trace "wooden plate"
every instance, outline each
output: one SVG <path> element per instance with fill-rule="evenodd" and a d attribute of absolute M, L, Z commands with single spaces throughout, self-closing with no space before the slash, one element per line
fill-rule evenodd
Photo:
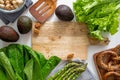
<path fill-rule="evenodd" d="M 93 57 L 95 65 L 99 78 L 99 80 L 104 80 L 103 77 L 103 75 L 107 72 L 109 72 L 103 69 L 98 66 L 97 59 L 98 55 L 105 51 L 114 51 L 115 52 L 118 47 L 120 50 L 120 46 L 119 45 L 113 48 L 102 51 L 94 54 Z"/>

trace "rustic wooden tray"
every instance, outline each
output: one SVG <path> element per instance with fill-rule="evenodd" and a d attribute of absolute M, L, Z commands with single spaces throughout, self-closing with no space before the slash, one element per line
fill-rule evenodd
<path fill-rule="evenodd" d="M 98 55 L 105 51 L 115 51 L 115 50 L 117 46 L 116 47 L 105 50 L 94 54 L 93 57 L 95 65 L 99 78 L 99 80 L 104 80 L 103 77 L 103 76 L 106 72 L 106 71 L 100 68 L 97 63 L 97 59 Z M 120 47 L 120 46 L 119 45 L 119 47 Z"/>

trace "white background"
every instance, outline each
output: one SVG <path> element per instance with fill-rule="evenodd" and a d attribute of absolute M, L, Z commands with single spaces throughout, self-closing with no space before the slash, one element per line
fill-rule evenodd
<path fill-rule="evenodd" d="M 99 80 L 98 77 L 96 69 L 94 64 L 93 57 L 94 53 L 104 50 L 114 47 L 119 44 L 120 44 L 120 31 L 119 31 L 114 35 L 113 36 L 109 35 L 110 42 L 109 45 L 105 46 L 91 46 L 91 44 L 88 48 L 88 56 L 87 60 L 88 64 L 88 67 L 91 71 L 97 78 L 97 80 Z M 22 35 L 24 34 L 21 35 L 18 31 L 16 21 L 17 23 L 17 19 L 14 23 L 11 23 L 7 25 L 10 26 L 14 28 L 19 34 L 20 35 L 20 39 L 16 42 L 15 43 L 25 44 L 29 46 L 31 46 L 31 30 L 29 33 Z M 73 11 L 73 2 L 76 0 L 57 0 L 57 6 L 61 4 L 63 4 L 68 5 Z M 29 9 L 28 9 L 21 15 L 24 15 L 29 16 L 34 22 L 35 20 L 31 14 L 29 13 Z M 10 44 L 12 43 L 5 42 L 1 40 L 0 41 L 0 48 L 1 48 Z M 55 14 L 54 13 L 50 19 L 47 20 L 50 21 L 59 21 Z M 0 26 L 5 25 L 0 19 Z M 37 0 L 31 0 L 35 3 Z"/>

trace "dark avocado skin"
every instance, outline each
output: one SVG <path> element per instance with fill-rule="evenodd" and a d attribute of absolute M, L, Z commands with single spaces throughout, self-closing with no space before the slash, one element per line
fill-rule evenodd
<path fill-rule="evenodd" d="M 56 8 L 55 12 L 56 16 L 61 20 L 66 21 L 71 21 L 74 17 L 74 15 L 71 9 L 66 5 L 60 5 Z"/>
<path fill-rule="evenodd" d="M 15 42 L 19 39 L 19 35 L 12 27 L 8 26 L 1 26 L 0 29 L 0 39 L 7 42 Z"/>
<path fill-rule="evenodd" d="M 18 18 L 17 25 L 18 29 L 21 34 L 25 34 L 29 32 L 32 28 L 32 21 L 29 17 L 25 16 L 22 16 Z"/>

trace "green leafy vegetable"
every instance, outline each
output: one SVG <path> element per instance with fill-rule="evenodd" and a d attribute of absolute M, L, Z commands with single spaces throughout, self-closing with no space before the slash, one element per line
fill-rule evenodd
<path fill-rule="evenodd" d="M 34 57 L 34 62 L 33 62 L 33 66 L 32 67 L 33 67 L 33 72 L 34 74 L 32 74 L 32 79 L 31 80 L 45 80 L 45 78 L 42 79 L 42 75 L 46 75 L 46 74 L 43 74 L 41 73 L 41 70 L 44 65 L 46 64 L 47 61 L 45 58 L 42 54 L 32 50 L 32 51 L 30 47 L 27 46 L 24 46 L 25 49 L 25 48 L 27 53 L 31 54 L 32 57 Z M 29 67 L 29 66 L 28 66 Z M 29 71 L 28 72 L 29 72 Z M 27 74 L 27 73 L 26 73 Z M 29 73 L 28 74 L 29 74 Z"/>
<path fill-rule="evenodd" d="M 12 44 L 8 46 L 7 49 L 7 53 L 6 54 L 9 59 L 10 62 L 16 74 L 19 79 L 21 78 L 24 79 L 24 75 L 23 71 L 24 67 L 24 57 L 22 56 L 24 56 L 23 52 L 23 48 L 22 45 L 16 45 Z M 9 46 L 10 46 L 10 47 L 9 48 Z"/>
<path fill-rule="evenodd" d="M 11 44 L 5 47 L 0 49 L 0 80 L 46 80 L 46 78 L 55 66 L 59 63 L 61 59 L 55 56 L 53 56 L 49 59 L 47 60 L 42 54 L 37 52 L 33 50 L 29 47 L 25 45 L 15 44 Z M 4 77 L 1 77 L 2 76 Z"/>
<path fill-rule="evenodd" d="M 5 52 L 0 52 L 0 63 L 2 64 L 2 68 L 3 66 L 5 70 L 8 74 L 11 79 L 12 80 L 16 80 L 16 76 L 12 67 L 9 60 L 5 54 L 3 53 Z"/>
<path fill-rule="evenodd" d="M 33 70 L 33 59 L 32 59 L 28 61 L 25 66 L 24 71 L 27 77 L 27 80 L 32 80 Z"/>
<path fill-rule="evenodd" d="M 119 20 L 120 6 L 120 0 L 75 0 L 77 1 L 73 3 L 73 6 L 76 18 L 76 21 L 86 23 L 88 26 L 90 36 L 91 36 L 100 40 L 103 40 L 103 36 L 102 33 L 104 32 L 108 32 L 112 35 L 114 35 L 118 30 L 119 22 L 118 18 Z"/>
<path fill-rule="evenodd" d="M 44 79 L 40 79 L 42 78 L 41 75 L 41 67 L 39 63 L 35 60 L 34 59 L 33 70 L 32 80 L 42 80 Z"/>
<path fill-rule="evenodd" d="M 40 79 L 42 80 L 46 79 L 47 75 L 49 75 L 50 71 L 55 68 L 55 67 L 58 63 L 59 61 L 60 63 L 60 59 L 55 56 L 54 56 L 50 57 L 50 58 L 44 66 L 41 71 L 42 77 L 44 79 Z M 44 74 L 44 75 L 43 76 L 43 74 Z"/>
<path fill-rule="evenodd" d="M 0 80 L 8 80 L 6 75 L 5 72 L 4 73 L 2 68 L 0 68 Z"/>

